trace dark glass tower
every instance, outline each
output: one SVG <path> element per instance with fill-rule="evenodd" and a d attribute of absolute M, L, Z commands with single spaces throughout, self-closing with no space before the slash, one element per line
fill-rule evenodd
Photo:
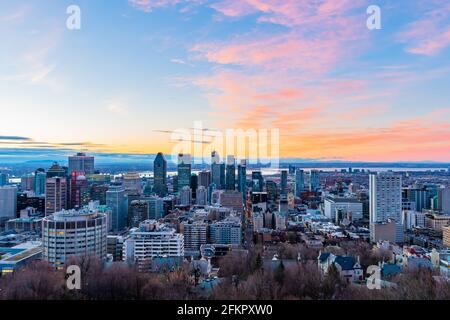
<path fill-rule="evenodd" d="M 154 186 L 153 191 L 158 195 L 162 197 L 164 197 L 167 193 L 167 162 L 162 152 L 158 153 L 154 161 Z"/>

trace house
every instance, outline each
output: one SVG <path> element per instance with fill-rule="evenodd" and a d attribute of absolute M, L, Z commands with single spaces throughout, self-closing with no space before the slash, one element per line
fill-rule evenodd
<path fill-rule="evenodd" d="M 359 262 L 359 256 L 356 261 L 354 257 L 348 256 L 337 256 L 331 253 L 324 253 L 320 252 L 318 258 L 318 265 L 323 274 L 327 274 L 328 271 L 331 266 L 334 265 L 341 276 L 349 282 L 358 282 L 363 281 L 364 273 L 362 268 Z"/>

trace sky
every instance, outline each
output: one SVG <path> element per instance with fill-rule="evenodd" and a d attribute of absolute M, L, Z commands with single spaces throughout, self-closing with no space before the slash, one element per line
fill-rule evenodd
<path fill-rule="evenodd" d="M 0 158 L 24 157 L 33 158 L 54 152 L 71 153 L 78 151 L 111 154 L 120 153 L 129 154 L 170 153 L 178 142 L 168 133 L 179 128 L 189 130 L 200 120 L 204 128 L 254 130 L 279 129 L 280 156 L 308 159 L 363 161 L 427 161 L 450 162 L 450 2 L 445 0 L 69 0 L 0 1 Z M 81 9 L 81 30 L 71 30 L 66 27 L 67 8 L 75 4 Z M 369 16 L 366 11 L 371 4 L 381 8 L 381 30 L 368 30 L 366 23 Z"/>

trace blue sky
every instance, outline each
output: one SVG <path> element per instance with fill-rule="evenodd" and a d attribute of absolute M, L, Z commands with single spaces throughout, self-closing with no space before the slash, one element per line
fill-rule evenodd
<path fill-rule="evenodd" d="M 173 144 L 168 134 L 154 131 L 192 127 L 195 120 L 210 128 L 280 128 L 282 156 L 314 159 L 321 158 L 373 161 L 450 161 L 450 58 L 450 6 L 448 1 L 376 1 L 382 12 L 382 29 L 370 31 L 366 27 L 366 8 L 373 2 L 362 0 L 283 1 L 279 0 L 149 0 L 29 1 L 19 0 L 0 3 L 0 35 L 3 40 L 0 52 L 0 136 L 21 136 L 32 139 L 27 141 L 0 140 L 1 153 L 27 148 L 82 150 L 93 152 L 143 153 L 170 152 Z M 81 30 L 70 31 L 66 27 L 66 8 L 73 3 L 81 8 Z"/>

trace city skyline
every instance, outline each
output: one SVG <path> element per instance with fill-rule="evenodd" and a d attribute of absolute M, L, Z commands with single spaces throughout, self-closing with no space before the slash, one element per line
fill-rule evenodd
<path fill-rule="evenodd" d="M 0 54 L 0 99 L 2 126 L 0 130 L 0 160 L 27 157 L 32 158 L 55 153 L 62 157 L 80 151 L 108 156 L 155 154 L 160 151 L 169 154 L 175 143 L 165 131 L 193 127 L 194 121 L 202 121 L 205 127 L 219 129 L 280 129 L 280 157 L 312 160 L 385 162 L 420 161 L 450 162 L 449 48 L 450 44 L 450 4 L 440 0 L 399 2 L 385 0 L 375 3 L 381 8 L 382 30 L 369 30 L 366 26 L 368 1 L 327 0 L 321 1 L 235 0 L 159 1 L 146 0 L 88 1 L 35 2 L 21 0 L 0 4 L 0 34 L 4 40 Z M 81 30 L 66 29 L 67 7 L 74 4 L 81 8 Z"/>

